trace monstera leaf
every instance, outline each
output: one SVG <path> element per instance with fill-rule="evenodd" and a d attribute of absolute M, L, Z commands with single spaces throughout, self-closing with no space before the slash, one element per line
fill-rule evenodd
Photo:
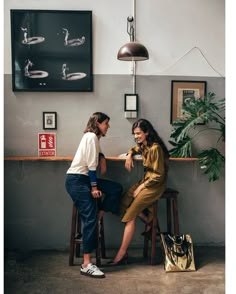
<path fill-rule="evenodd" d="M 205 169 L 204 174 L 208 174 L 209 180 L 210 181 L 215 181 L 219 179 L 224 165 L 225 159 L 223 155 L 215 148 L 212 148 L 208 150 L 204 150 L 198 154 L 199 162 L 201 169 Z"/>
<path fill-rule="evenodd" d="M 184 118 L 173 121 L 173 130 L 170 137 L 172 140 L 168 141 L 173 147 L 170 151 L 171 157 L 192 157 L 192 146 L 193 138 L 201 134 L 203 131 L 210 130 L 219 132 L 219 138 L 216 143 L 217 144 L 221 141 L 225 142 L 225 118 L 221 114 L 225 109 L 225 99 L 221 99 L 220 101 L 214 101 L 215 97 L 214 93 L 209 92 L 207 95 L 199 99 L 192 97 L 190 99 L 186 100 L 182 107 L 183 108 Z M 204 173 L 209 175 L 209 181 L 214 181 L 219 179 L 222 170 L 224 166 L 224 156 L 219 152 L 217 148 L 213 148 L 201 151 L 197 156 L 199 159 L 200 167 L 205 169 Z M 214 127 L 208 125 L 210 122 L 214 122 Z"/>
<path fill-rule="evenodd" d="M 191 138 L 187 136 L 181 140 L 177 142 L 171 141 L 169 141 L 174 147 L 169 151 L 172 157 L 192 157 L 192 149 Z"/>

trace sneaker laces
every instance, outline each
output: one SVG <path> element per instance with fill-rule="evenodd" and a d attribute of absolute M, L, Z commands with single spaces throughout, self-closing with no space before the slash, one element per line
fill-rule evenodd
<path fill-rule="evenodd" d="M 95 270 L 93 271 L 99 270 L 97 266 L 93 264 L 92 264 L 90 268 L 91 269 Z"/>

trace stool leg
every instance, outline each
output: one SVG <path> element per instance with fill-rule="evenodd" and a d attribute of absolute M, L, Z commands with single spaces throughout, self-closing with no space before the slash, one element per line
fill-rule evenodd
<path fill-rule="evenodd" d="M 143 256 L 145 259 L 148 255 L 148 245 L 149 241 L 147 237 L 148 236 L 144 236 L 144 241 L 143 252 Z M 147 229 L 147 225 L 145 225 L 145 232 Z"/>
<path fill-rule="evenodd" d="M 101 245 L 101 254 L 102 258 L 106 258 L 106 255 L 105 250 L 106 252 L 105 243 L 104 229 L 104 225 L 103 218 L 101 220 L 101 226 L 100 231 L 101 237 L 100 235 Z"/>
<path fill-rule="evenodd" d="M 166 199 L 166 203 L 167 215 L 167 232 L 170 233 L 172 232 L 172 223 L 171 208 L 171 199 Z"/>
<path fill-rule="evenodd" d="M 99 268 L 101 265 L 101 245 L 100 230 L 100 225 L 98 222 L 97 227 L 97 242 L 96 257 L 96 264 Z"/>
<path fill-rule="evenodd" d="M 73 204 L 72 213 L 71 230 L 70 243 L 69 260 L 69 266 L 72 266 L 74 262 L 74 245 L 75 247 L 74 242 L 75 238 L 76 222 L 76 212 L 77 210 L 75 206 Z"/>
<path fill-rule="evenodd" d="M 97 220 L 97 242 L 96 257 L 96 264 L 99 268 L 101 265 L 101 236 L 100 232 L 101 228 L 99 227 L 101 227 L 101 223 Z M 98 209 L 98 201 L 96 198 L 97 213 L 99 212 Z"/>
<path fill-rule="evenodd" d="M 153 265 L 155 264 L 156 248 L 156 236 L 157 226 L 159 226 L 158 221 L 157 211 L 158 205 L 158 200 L 153 206 L 153 215 L 152 228 L 151 245 L 151 255 L 150 264 Z"/>
<path fill-rule="evenodd" d="M 178 209 L 178 203 L 177 198 L 176 196 L 173 200 L 173 207 L 174 223 L 174 233 L 177 235 L 179 235 L 179 224 Z"/>

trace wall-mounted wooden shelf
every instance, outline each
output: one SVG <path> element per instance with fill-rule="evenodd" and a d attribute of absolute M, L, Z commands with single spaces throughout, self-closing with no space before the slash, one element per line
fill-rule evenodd
<path fill-rule="evenodd" d="M 71 161 L 73 160 L 73 156 L 63 156 L 47 157 L 29 156 L 8 156 L 4 157 L 5 162 L 6 161 Z M 171 161 L 196 161 L 199 159 L 197 158 L 170 158 Z M 106 157 L 107 160 L 116 161 L 123 161 L 127 158 L 123 157 L 108 157 L 110 156 Z M 140 160 L 142 159 L 138 159 L 136 160 Z"/>

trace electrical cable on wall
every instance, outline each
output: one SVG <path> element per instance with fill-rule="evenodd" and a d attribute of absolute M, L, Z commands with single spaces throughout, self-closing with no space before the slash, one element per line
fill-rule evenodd
<path fill-rule="evenodd" d="M 162 73 L 168 70 L 178 63 L 180 61 L 192 51 L 195 49 L 197 49 L 200 53 L 207 63 L 219 76 L 224 77 L 221 73 L 214 68 L 205 56 L 199 47 L 195 46 L 194 46 L 181 57 L 170 66 L 164 70 L 163 69 Z"/>
<path fill-rule="evenodd" d="M 132 64 L 132 72 L 133 88 L 133 94 L 136 94 L 136 61 L 133 61 Z M 133 8 L 134 24 L 134 41 L 136 41 L 136 0 L 133 0 Z"/>

